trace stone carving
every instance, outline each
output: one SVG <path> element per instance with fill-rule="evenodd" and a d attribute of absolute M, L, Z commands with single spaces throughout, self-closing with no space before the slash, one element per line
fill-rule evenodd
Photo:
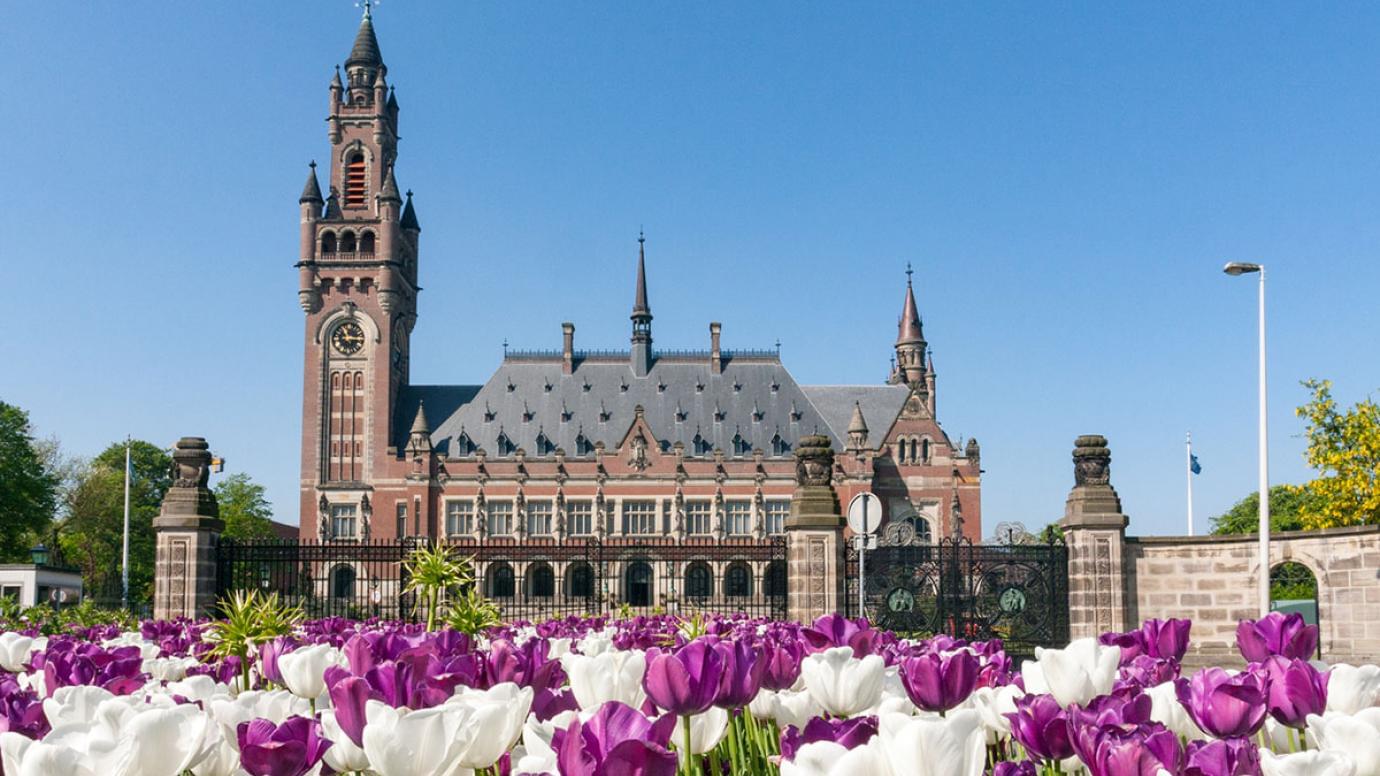
<path fill-rule="evenodd" d="M 368 494 L 364 494 L 361 500 L 361 530 L 360 537 L 363 542 L 369 542 L 371 535 L 372 506 Z"/>
<path fill-rule="evenodd" d="M 318 539 L 323 542 L 327 540 L 330 536 L 330 505 L 324 494 L 320 496 L 318 503 Z"/>
<path fill-rule="evenodd" d="M 1097 485 L 1107 485 L 1110 481 L 1110 461 L 1111 457 L 1106 438 L 1100 435 L 1084 435 L 1077 438 L 1073 455 L 1076 486 Z"/>
<path fill-rule="evenodd" d="M 554 519 L 553 532 L 558 540 L 563 540 L 567 534 L 566 500 L 563 487 L 563 478 L 558 480 L 558 484 L 555 499 L 555 514 Z"/>
<path fill-rule="evenodd" d="M 487 506 L 486 497 L 482 488 L 476 495 L 475 506 L 475 521 L 474 530 L 476 538 L 481 541 L 487 536 Z"/>
<path fill-rule="evenodd" d="M 727 533 L 725 522 L 725 511 L 724 496 L 721 484 L 716 490 L 713 501 L 713 515 L 711 531 L 716 540 L 721 541 L 726 537 Z"/>
<path fill-rule="evenodd" d="M 1095 618 L 1096 626 L 1099 631 L 1105 632 L 1113 627 L 1110 621 L 1112 614 L 1112 593 L 1111 586 L 1112 582 L 1110 548 L 1110 540 L 1105 538 L 1099 538 L 1096 542 L 1094 569 L 1096 590 L 1095 609 Z"/>
<path fill-rule="evenodd" d="M 810 607 L 813 616 L 826 611 L 825 579 L 827 570 L 825 542 L 821 539 L 812 539 L 809 544 Z"/>
<path fill-rule="evenodd" d="M 672 532 L 678 541 L 684 541 L 687 533 L 683 490 L 678 482 L 674 497 L 673 508 L 673 521 Z"/>
<path fill-rule="evenodd" d="M 916 543 L 917 532 L 911 518 L 902 520 L 889 522 L 883 530 L 880 539 L 880 543 L 885 546 L 906 546 Z"/>
<path fill-rule="evenodd" d="M 647 451 L 647 442 L 640 432 L 631 441 L 631 451 L 628 465 L 633 469 L 639 472 L 645 471 L 648 467 L 649 463 Z"/>
<path fill-rule="evenodd" d="M 210 472 L 211 459 L 206 441 L 200 438 L 182 438 L 179 442 L 172 456 L 171 473 L 174 488 L 207 488 Z"/>
<path fill-rule="evenodd" d="M 754 493 L 753 506 L 753 520 L 752 529 L 754 537 L 760 541 L 764 539 L 766 534 L 765 519 L 765 507 L 763 490 L 760 481 L 759 482 Z"/>
<path fill-rule="evenodd" d="M 797 486 L 826 486 L 830 485 L 834 461 L 834 457 L 829 436 L 815 434 L 802 437 L 796 450 L 797 468 Z"/>

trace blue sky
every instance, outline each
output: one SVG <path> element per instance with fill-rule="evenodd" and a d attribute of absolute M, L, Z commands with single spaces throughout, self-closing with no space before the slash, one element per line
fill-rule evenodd
<path fill-rule="evenodd" d="M 418 192 L 423 293 L 412 353 L 415 383 L 479 383 L 497 366 L 504 338 L 517 347 L 558 347 L 561 320 L 575 320 L 580 347 L 626 346 L 638 226 L 645 225 L 657 345 L 705 348 L 708 320 L 723 320 L 725 347 L 782 346 L 783 357 L 800 383 L 858 383 L 885 379 L 908 260 L 939 371 L 941 421 L 952 436 L 976 436 L 984 445 L 984 520 L 1042 525 L 1063 513 L 1074 436 L 1102 432 L 1113 446 L 1113 475 L 1136 534 L 1184 530 L 1183 432 L 1192 429 L 1205 470 L 1196 484 L 1200 521 L 1255 489 L 1255 284 L 1220 273 L 1225 260 L 1262 261 L 1270 270 L 1271 465 L 1274 482 L 1307 479 L 1297 406 L 1304 377 L 1329 377 L 1346 404 L 1380 388 L 1375 349 L 1380 232 L 1380 7 L 1362 4 L 1224 4 L 424 3 L 387 0 L 374 15 L 402 111 L 399 183 Z M 0 171 L 0 264 L 7 282 L 0 397 L 28 409 L 40 435 L 56 434 L 71 453 L 90 455 L 127 433 L 162 443 L 193 433 L 267 486 L 283 520 L 296 521 L 303 317 L 296 300 L 297 200 L 309 159 L 326 157 L 327 81 L 351 45 L 360 12 L 347 2 L 10 4 L 0 62 L 6 152 Z"/>

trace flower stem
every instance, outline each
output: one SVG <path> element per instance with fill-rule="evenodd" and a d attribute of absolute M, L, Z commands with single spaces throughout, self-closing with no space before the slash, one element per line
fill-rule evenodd
<path fill-rule="evenodd" d="M 685 772 L 688 776 L 692 776 L 694 772 L 694 757 L 692 749 L 691 720 L 690 715 L 683 716 L 683 736 L 685 759 Z"/>

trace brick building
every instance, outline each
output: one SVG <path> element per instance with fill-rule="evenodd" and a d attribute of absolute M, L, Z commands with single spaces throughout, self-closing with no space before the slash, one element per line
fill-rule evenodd
<path fill-rule="evenodd" d="M 301 197 L 300 303 L 306 314 L 300 531 L 303 537 L 348 540 L 418 535 L 479 541 L 633 535 L 760 537 L 782 531 L 795 485 L 794 449 L 803 434 L 825 433 L 838 453 L 833 483 L 841 504 L 864 489 L 883 497 L 893 540 L 911 531 L 935 539 L 958 532 L 976 541 L 981 537 L 979 447 L 972 439 L 959 450 L 937 421 L 935 374 L 910 281 L 906 283 L 890 381 L 877 385 L 800 386 L 773 351 L 722 348 L 719 323 L 710 323 L 708 350 L 667 352 L 654 349 L 644 243 L 639 237 L 629 351 L 578 351 L 574 324 L 564 323 L 560 350 L 509 353 L 483 385 L 425 386 L 411 385 L 409 339 L 418 316 L 420 225 L 410 192 L 403 196 L 395 179 L 399 113 L 367 8 L 349 57 L 330 84 L 328 195 L 323 197 L 314 163 Z"/>

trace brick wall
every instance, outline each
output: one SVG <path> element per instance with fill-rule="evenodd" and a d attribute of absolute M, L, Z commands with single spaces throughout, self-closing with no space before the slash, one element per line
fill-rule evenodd
<path fill-rule="evenodd" d="M 1124 544 L 1124 573 L 1127 621 L 1132 624 L 1151 618 L 1187 617 L 1193 619 L 1191 663 L 1240 661 L 1234 646 L 1237 622 L 1257 616 L 1258 545 L 1255 536 L 1210 537 L 1127 537 Z M 1271 564 L 1293 561 L 1307 566 L 1318 580 L 1319 621 L 1323 658 L 1329 662 L 1380 662 L 1380 525 L 1313 532 L 1290 532 L 1271 535 Z"/>

